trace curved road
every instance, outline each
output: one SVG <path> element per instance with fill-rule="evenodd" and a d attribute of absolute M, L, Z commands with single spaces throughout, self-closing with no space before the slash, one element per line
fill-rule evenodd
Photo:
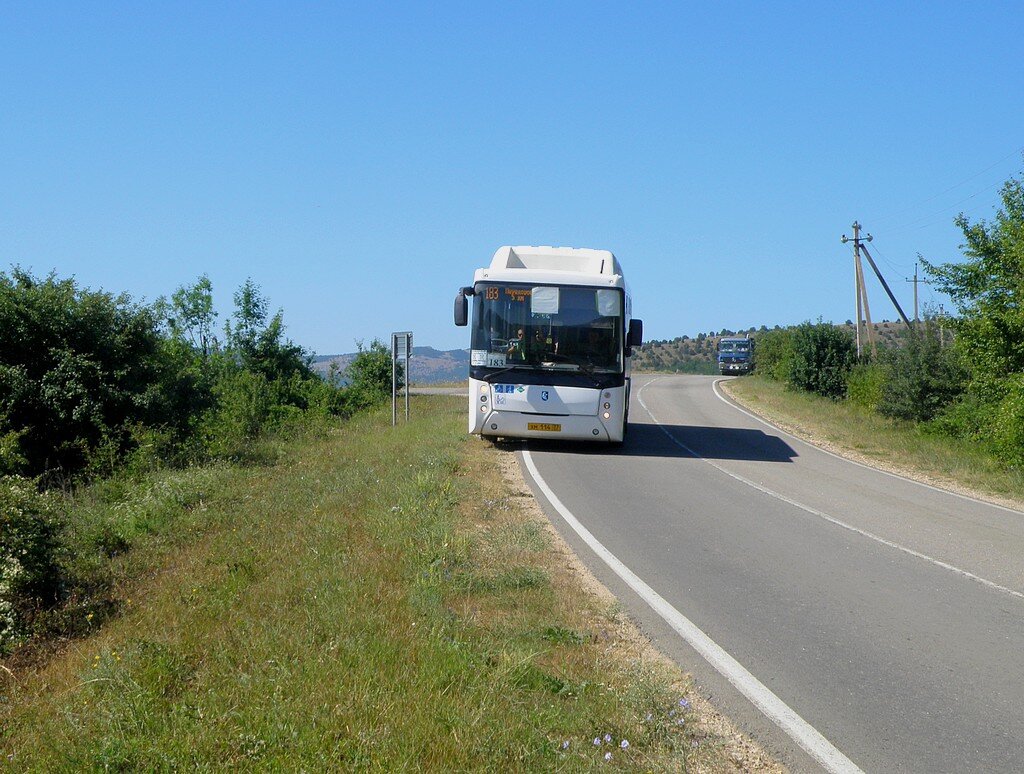
<path fill-rule="evenodd" d="M 621 450 L 582 445 L 531 442 L 522 457 L 525 473 L 557 528 L 665 652 L 686 666 L 728 715 L 795 770 L 940 771 L 1024 771 L 1024 514 L 951 494 L 837 458 L 768 426 L 726 400 L 715 387 L 718 378 L 693 376 L 635 377 L 630 434 Z M 705 660 L 707 649 L 680 636 L 680 625 L 651 606 L 668 608 L 733 659 L 747 677 L 724 676 Z M 778 702 L 775 712 L 755 707 L 759 689 L 743 690 L 751 682 Z M 611 568 L 618 562 L 639 578 L 631 585 Z"/>

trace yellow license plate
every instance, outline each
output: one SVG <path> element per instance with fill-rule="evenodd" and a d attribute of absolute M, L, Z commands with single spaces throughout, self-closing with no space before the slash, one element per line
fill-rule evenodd
<path fill-rule="evenodd" d="M 532 422 L 527 425 L 528 430 L 532 431 L 555 432 L 561 432 L 561 424 L 539 423 L 532 423 Z"/>

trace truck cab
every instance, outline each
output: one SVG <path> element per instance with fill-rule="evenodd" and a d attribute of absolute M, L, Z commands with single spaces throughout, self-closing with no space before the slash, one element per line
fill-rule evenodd
<path fill-rule="evenodd" d="M 722 375 L 739 375 L 751 373 L 754 366 L 754 340 L 748 336 L 746 337 L 723 337 L 719 339 L 717 356 L 719 369 Z"/>

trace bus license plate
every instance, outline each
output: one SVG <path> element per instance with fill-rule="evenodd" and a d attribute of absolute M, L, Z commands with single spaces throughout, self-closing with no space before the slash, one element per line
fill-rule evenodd
<path fill-rule="evenodd" d="M 527 424 L 527 429 L 531 431 L 556 432 L 561 432 L 561 424 L 541 423 L 531 423 L 533 422 Z"/>

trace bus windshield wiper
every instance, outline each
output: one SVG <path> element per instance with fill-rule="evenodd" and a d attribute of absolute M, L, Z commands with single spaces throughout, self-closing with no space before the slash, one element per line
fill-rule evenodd
<path fill-rule="evenodd" d="M 486 374 L 482 380 L 492 384 L 494 379 L 502 374 L 518 369 L 531 370 L 536 370 L 536 367 L 528 364 L 517 364 L 517 365 L 506 367 L 491 373 Z"/>

